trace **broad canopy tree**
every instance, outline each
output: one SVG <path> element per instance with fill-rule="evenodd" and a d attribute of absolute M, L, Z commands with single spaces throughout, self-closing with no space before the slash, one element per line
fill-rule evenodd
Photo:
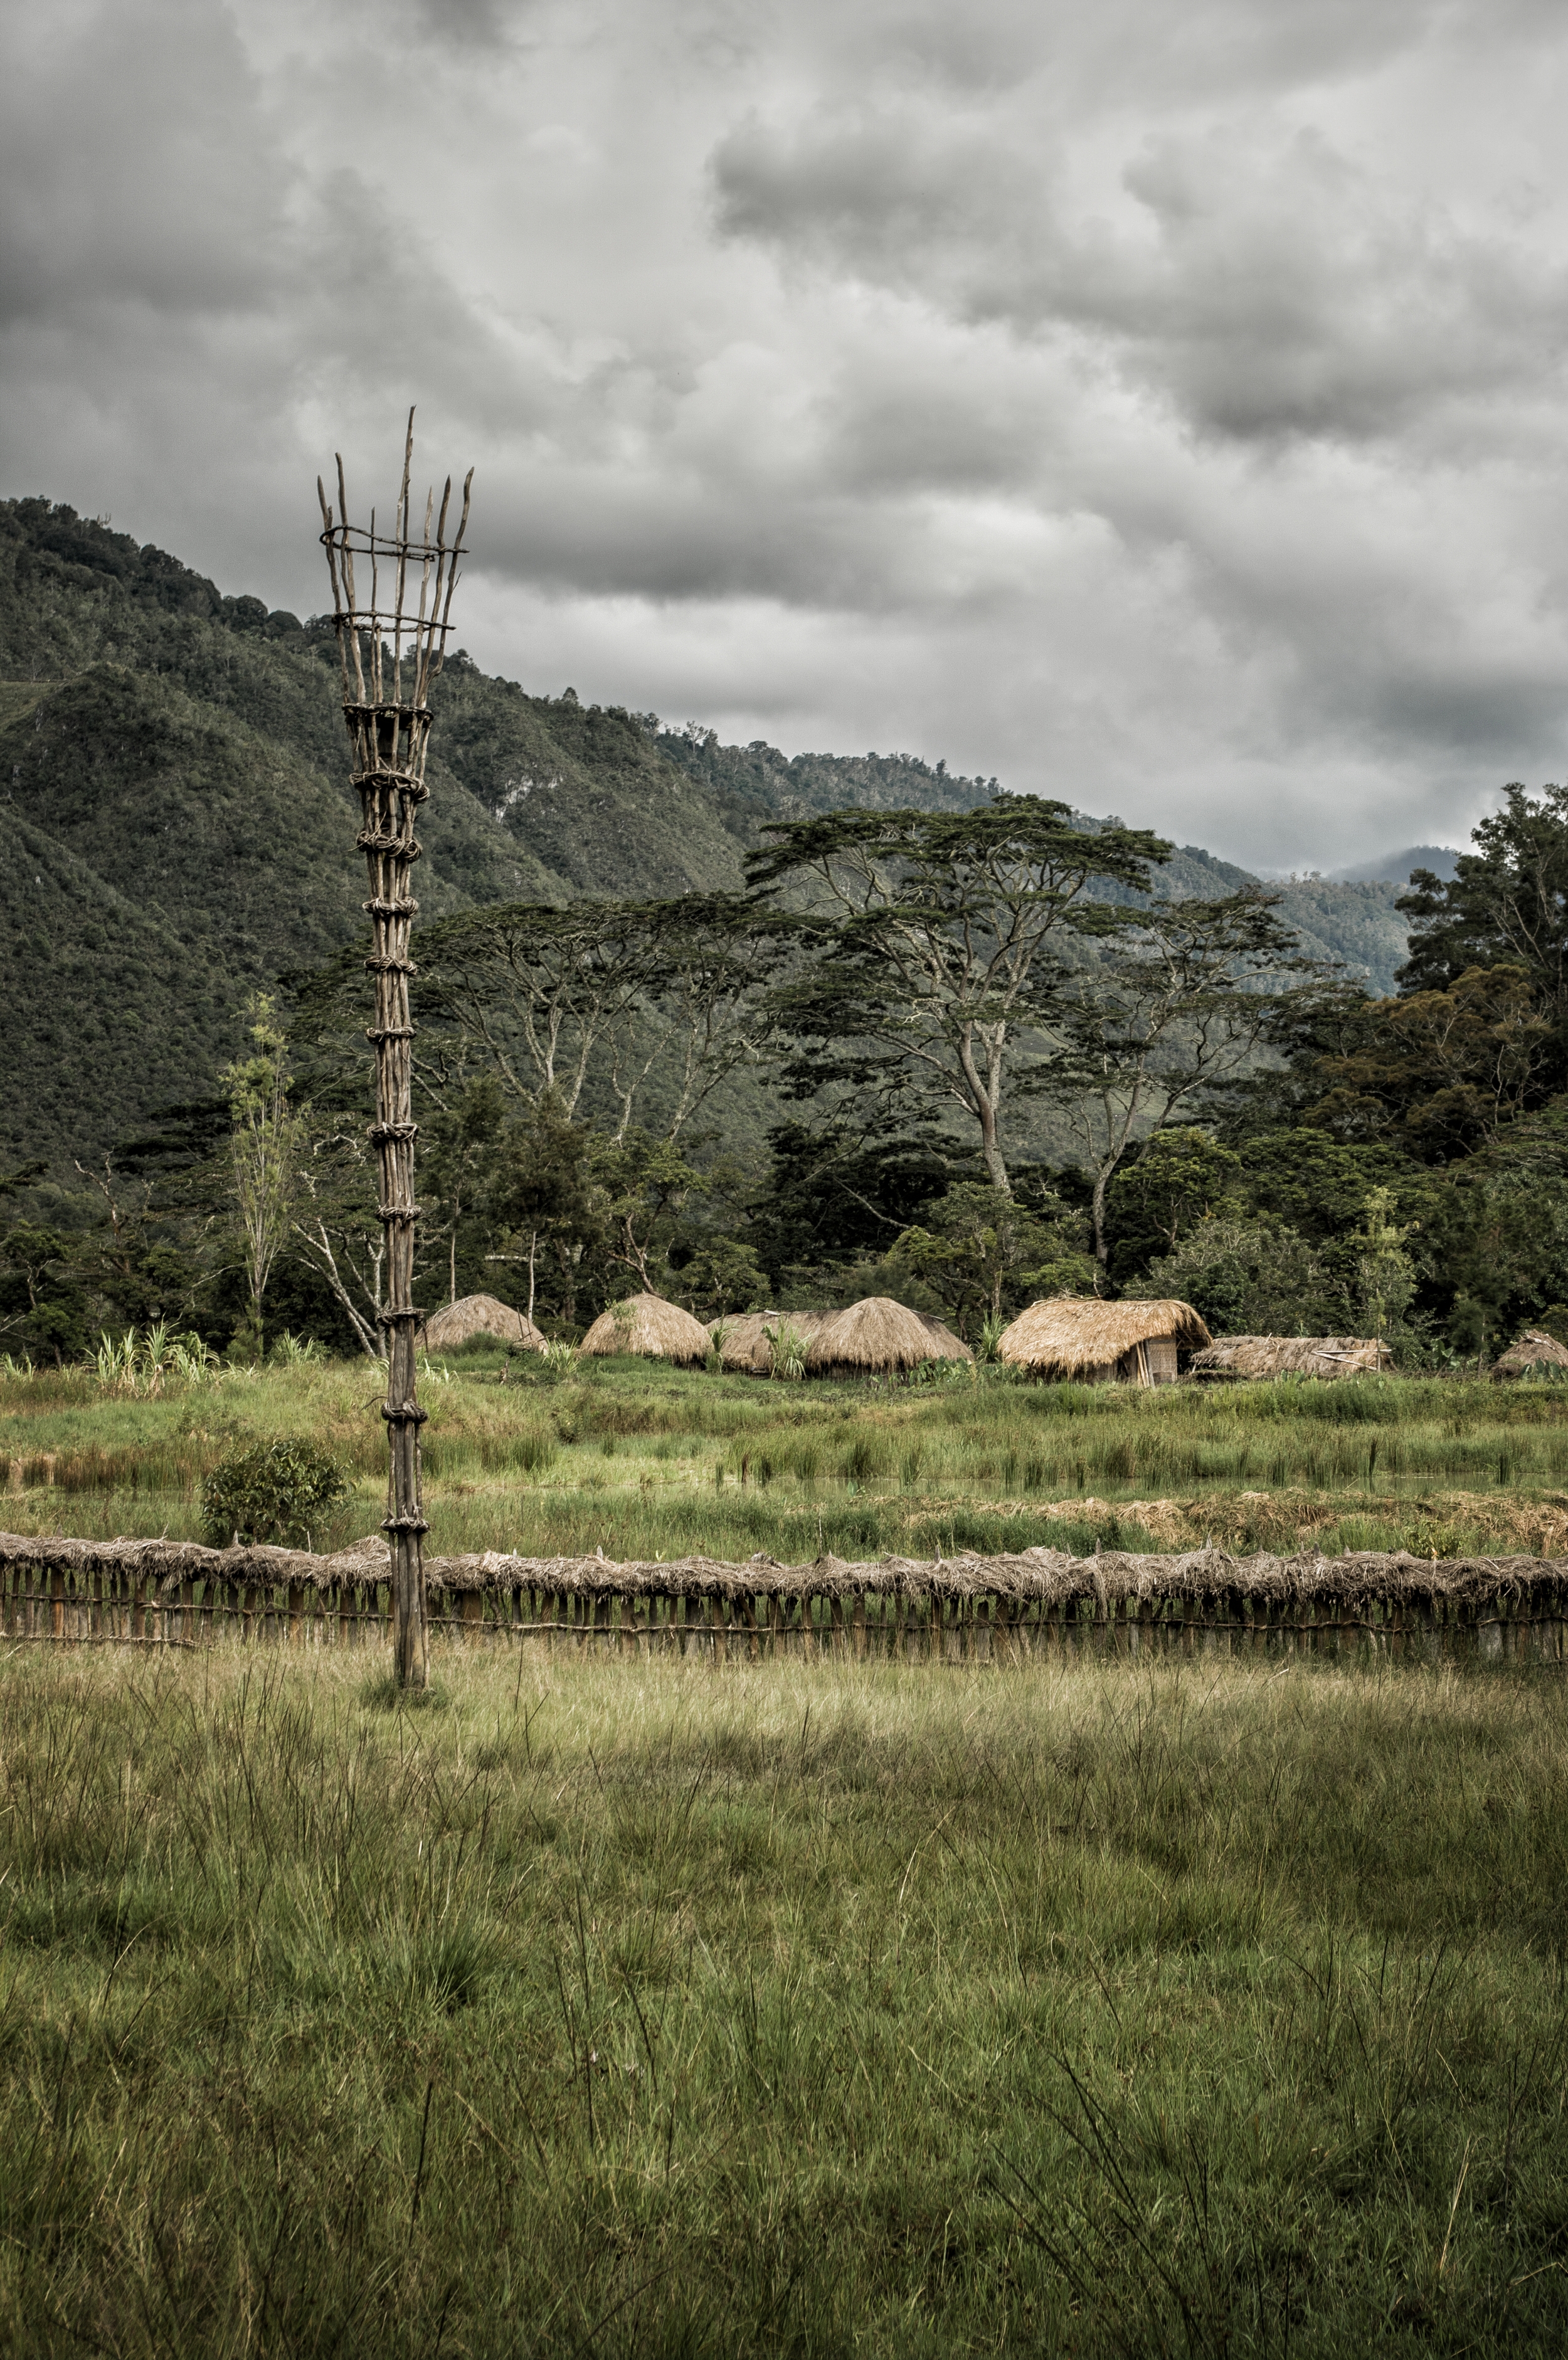
<path fill-rule="evenodd" d="M 1095 882 L 1141 895 L 1172 847 L 1151 832 L 1111 824 L 1091 830 L 1062 802 L 1007 793 L 965 813 L 846 811 L 765 826 L 773 844 L 747 864 L 754 891 L 788 899 L 798 966 L 771 999 L 787 1085 L 803 1098 L 831 1084 L 892 1087 L 970 1126 L 992 1185 L 1012 1193 L 1002 1121 L 1006 1097 L 1039 1063 L 1091 944 L 1116 934 L 1127 920 L 1124 907 L 1091 893 Z"/>
<path fill-rule="evenodd" d="M 800 970 L 773 996 L 775 1019 L 787 1039 L 784 1071 L 802 1097 L 831 1081 L 926 1102 L 968 1120 L 992 1187 L 1012 1192 L 1002 1119 L 1008 1099 L 1046 1096 L 1061 1109 L 1080 1141 L 1091 1180 L 1095 1256 L 1107 1262 L 1106 1191 L 1120 1164 L 1152 1131 L 1184 1119 L 1256 1055 L 1281 998 L 1309 969 L 1270 897 L 1255 889 L 1215 900 L 1151 900 L 1151 869 L 1169 857 L 1170 847 L 1146 830 L 1086 827 L 1063 803 L 1002 795 L 961 814 L 845 813 L 769 827 L 776 844 L 751 863 L 757 888 L 795 896 Z"/>
<path fill-rule="evenodd" d="M 1052 1029 L 1052 1043 L 1028 1086 L 1058 1104 L 1080 1144 L 1091 1185 L 1094 1254 L 1102 1270 L 1108 1262 L 1107 1192 L 1118 1171 L 1141 1141 L 1186 1121 L 1255 1061 L 1291 994 L 1322 969 L 1299 954 L 1294 933 L 1277 917 L 1277 899 L 1254 888 L 1215 900 L 1163 901 L 1125 915 L 1116 941 L 1076 977 Z"/>
<path fill-rule="evenodd" d="M 1555 1032 L 1554 1089 L 1568 1087 L 1568 787 L 1548 784 L 1535 799 L 1517 781 L 1505 789 L 1503 809 L 1482 820 L 1473 831 L 1474 850 L 1458 856 L 1453 879 L 1441 881 L 1430 869 L 1412 872 L 1409 892 L 1396 905 L 1411 919 L 1410 958 L 1398 978 L 1403 994 L 1447 990 L 1470 970 L 1505 967 L 1519 970 L 1527 979 L 1533 1002 Z"/>
<path fill-rule="evenodd" d="M 744 895 L 704 894 L 650 903 L 583 901 L 565 906 L 512 904 L 466 912 L 428 928 L 422 945 L 422 1020 L 427 1033 L 421 1060 L 426 1084 L 444 1097 L 451 1076 L 480 1065 L 493 1071 L 514 1101 L 528 1104 L 547 1095 L 569 1120 L 575 1119 L 593 1076 L 616 1105 L 615 1138 L 623 1142 L 655 1072 L 665 1135 L 674 1139 L 726 1076 L 758 1055 L 757 989 L 777 954 L 776 934 Z"/>

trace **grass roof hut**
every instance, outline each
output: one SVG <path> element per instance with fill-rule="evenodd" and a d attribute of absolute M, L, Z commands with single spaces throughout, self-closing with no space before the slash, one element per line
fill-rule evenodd
<path fill-rule="evenodd" d="M 466 1295 L 430 1315 L 424 1325 L 423 1346 L 426 1351 L 450 1351 L 480 1336 L 488 1336 L 510 1349 L 543 1349 L 546 1340 L 541 1330 L 523 1314 L 487 1293 Z"/>
<path fill-rule="evenodd" d="M 1526 1331 L 1498 1358 L 1490 1373 L 1494 1380 L 1504 1381 L 1531 1375 L 1554 1376 L 1568 1370 L 1568 1350 L 1554 1338 L 1540 1331 Z"/>
<path fill-rule="evenodd" d="M 1179 1351 L 1209 1345 L 1212 1340 L 1204 1321 L 1191 1306 L 1173 1298 L 1109 1303 L 1094 1298 L 1053 1297 L 1033 1304 L 1003 1331 L 997 1347 L 1000 1360 L 1040 1376 L 1098 1382 L 1121 1381 L 1145 1386 L 1174 1382 L 1179 1373 Z"/>
<path fill-rule="evenodd" d="M 933 1316 L 915 1312 L 892 1298 L 872 1296 L 826 1317 L 812 1339 L 806 1364 L 809 1373 L 889 1373 L 936 1360 L 974 1360 L 971 1349 Z"/>
<path fill-rule="evenodd" d="M 1190 1373 L 1203 1379 L 1269 1380 L 1289 1375 L 1335 1379 L 1378 1373 L 1392 1367 L 1392 1353 L 1381 1340 L 1352 1338 L 1278 1338 L 1263 1335 L 1221 1338 L 1191 1357 Z"/>
<path fill-rule="evenodd" d="M 611 1355 L 627 1354 L 663 1359 L 681 1365 L 703 1364 L 712 1348 L 708 1332 L 689 1312 L 654 1295 L 640 1292 L 609 1307 L 591 1325 L 579 1349 L 582 1355 Z"/>

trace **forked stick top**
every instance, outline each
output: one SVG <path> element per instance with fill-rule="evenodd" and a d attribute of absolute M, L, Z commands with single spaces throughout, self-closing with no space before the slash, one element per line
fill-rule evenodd
<path fill-rule="evenodd" d="M 349 524 L 343 458 L 336 454 L 337 506 L 335 516 L 319 475 L 317 486 L 323 528 L 320 537 L 328 559 L 345 704 L 422 706 L 444 660 L 451 605 L 470 510 L 472 467 L 464 481 L 461 514 L 454 540 L 445 539 L 453 481 L 447 476 L 433 541 L 433 486 L 427 495 L 422 535 L 411 537 L 410 499 L 414 410 L 410 410 L 393 534 L 378 533 L 374 508 L 367 527 Z M 359 599 L 355 557 L 370 564 L 369 599 Z M 389 574 L 390 593 L 382 595 L 382 567 Z M 411 572 L 418 570 L 418 602 L 413 597 Z"/>

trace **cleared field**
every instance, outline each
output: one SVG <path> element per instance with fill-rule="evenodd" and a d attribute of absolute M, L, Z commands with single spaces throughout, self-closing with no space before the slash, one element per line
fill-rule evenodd
<path fill-rule="evenodd" d="M 1568 2256 L 1568 1710 L 1558 1677 L 1187 1670 L 973 1673 L 579 1664 L 561 1670 L 443 1653 L 435 1700 L 411 1716 L 354 1659 L 138 1661 L 27 1649 L 0 1668 L 0 2345 L 20 2353 L 764 2354 L 1558 2352 Z"/>
<path fill-rule="evenodd" d="M 778 1556 L 1014 1549 L 1041 1539 L 1064 1547 L 1176 1548 L 1213 1539 L 1231 1549 L 1399 1548 L 1442 1557 L 1505 1549 L 1555 1556 L 1568 1547 L 1568 1387 L 1399 1381 L 1135 1390 L 1018 1384 L 966 1370 L 931 1388 L 811 1382 L 797 1386 L 606 1360 L 554 1384 L 481 1354 L 438 1364 L 425 1383 L 427 1503 L 435 1554 L 499 1546 L 529 1554 Z M 381 1390 L 363 1363 L 227 1374 L 219 1387 L 140 1399 L 104 1393 L 82 1372 L 0 1382 L 0 1459 L 10 1470 L 0 1521 L 14 1531 L 197 1535 L 199 1478 L 225 1449 L 249 1437 L 305 1431 L 329 1443 L 357 1478 L 337 1538 L 372 1530 L 382 1513 Z"/>

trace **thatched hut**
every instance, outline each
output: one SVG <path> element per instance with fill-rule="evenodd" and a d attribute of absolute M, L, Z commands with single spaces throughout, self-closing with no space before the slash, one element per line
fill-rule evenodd
<path fill-rule="evenodd" d="M 1122 1381 L 1146 1386 L 1176 1382 L 1179 1351 L 1210 1345 L 1211 1335 L 1200 1315 L 1188 1304 L 1173 1299 L 1106 1303 L 1094 1298 L 1053 1297 L 1032 1305 L 1004 1330 L 998 1343 L 999 1359 L 1039 1376 L 1094 1382 Z"/>
<path fill-rule="evenodd" d="M 422 1342 L 426 1351 L 450 1351 L 480 1336 L 488 1336 L 510 1349 L 543 1349 L 546 1339 L 539 1328 L 523 1314 L 489 1295 L 481 1293 L 464 1297 L 431 1314 L 425 1321 Z"/>
<path fill-rule="evenodd" d="M 1223 1337 L 1192 1356 L 1190 1373 L 1201 1379 L 1270 1380 L 1288 1375 L 1334 1379 L 1380 1373 L 1392 1366 L 1392 1353 L 1381 1340 L 1349 1338 L 1282 1338 L 1264 1336 Z"/>
<path fill-rule="evenodd" d="M 1553 1338 L 1540 1331 L 1525 1331 L 1497 1360 L 1490 1372 L 1493 1379 L 1503 1381 L 1531 1375 L 1554 1376 L 1568 1370 L 1568 1350 Z"/>
<path fill-rule="evenodd" d="M 703 1363 L 712 1348 L 707 1330 L 689 1312 L 654 1295 L 640 1292 L 609 1307 L 592 1324 L 579 1349 L 583 1356 L 628 1354 L 657 1358 L 685 1365 Z"/>
<path fill-rule="evenodd" d="M 917 1313 L 891 1298 L 872 1296 L 827 1317 L 811 1340 L 806 1365 L 810 1373 L 889 1373 L 936 1360 L 973 1360 L 971 1349 L 933 1316 Z"/>

